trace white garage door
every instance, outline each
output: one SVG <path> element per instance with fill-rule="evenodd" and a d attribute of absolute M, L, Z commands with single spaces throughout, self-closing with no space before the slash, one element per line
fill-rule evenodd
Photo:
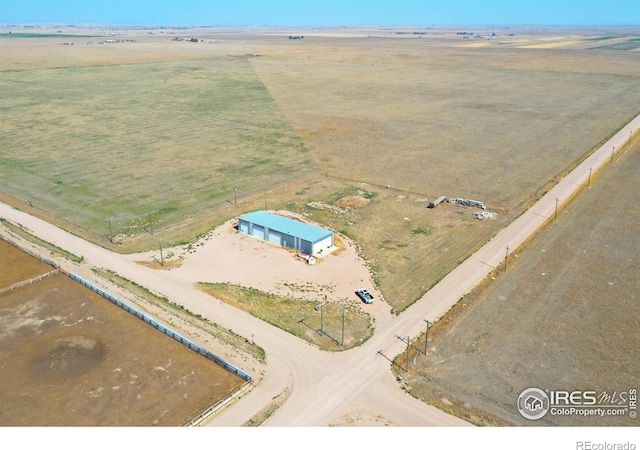
<path fill-rule="evenodd" d="M 268 241 L 279 246 L 284 244 L 283 243 L 282 234 L 278 232 L 273 230 L 269 230 L 269 232 Z"/>
<path fill-rule="evenodd" d="M 264 231 L 264 227 L 254 224 L 253 227 L 252 235 L 258 238 L 263 239 L 265 238 Z"/>

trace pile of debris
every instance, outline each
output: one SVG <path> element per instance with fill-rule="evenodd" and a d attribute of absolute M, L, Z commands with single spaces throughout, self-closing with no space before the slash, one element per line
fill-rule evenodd
<path fill-rule="evenodd" d="M 454 198 L 450 198 L 447 200 L 449 203 L 453 203 L 464 206 L 477 207 L 481 209 L 486 209 L 485 205 L 482 202 L 468 199 Z"/>
<path fill-rule="evenodd" d="M 479 212 L 474 212 L 474 217 L 479 220 L 490 219 L 496 219 L 498 215 L 494 212 L 484 211 L 477 211 Z"/>

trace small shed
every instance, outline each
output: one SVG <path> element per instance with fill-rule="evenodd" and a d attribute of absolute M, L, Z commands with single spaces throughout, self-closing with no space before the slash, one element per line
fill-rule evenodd
<path fill-rule="evenodd" d="M 334 245 L 334 233 L 328 230 L 264 211 L 256 211 L 239 217 L 238 231 L 275 244 L 297 250 L 310 255 L 317 256 L 330 251 Z"/>

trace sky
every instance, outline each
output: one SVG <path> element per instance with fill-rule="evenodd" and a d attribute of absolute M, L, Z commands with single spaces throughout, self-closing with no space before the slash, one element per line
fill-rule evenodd
<path fill-rule="evenodd" d="M 0 0 L 0 25 L 65 24 L 85 25 L 222 26 L 254 25 L 281 26 L 387 26 L 410 25 L 420 26 L 439 25 L 532 25 L 627 26 L 640 25 L 640 0 L 493 0 L 489 1 L 479 0 L 348 0 L 344 1 L 326 0 L 182 0 Z"/>

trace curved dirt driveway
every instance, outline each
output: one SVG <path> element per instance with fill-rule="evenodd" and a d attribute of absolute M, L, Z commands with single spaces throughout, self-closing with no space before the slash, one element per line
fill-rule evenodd
<path fill-rule="evenodd" d="M 581 186 L 585 184 L 591 171 L 595 171 L 612 159 L 612 148 L 620 148 L 640 126 L 639 115 L 590 156 L 527 211 L 454 270 L 414 305 L 398 317 L 389 317 L 382 302 L 375 302 L 376 309 L 371 311 L 376 318 L 375 335 L 361 347 L 341 353 L 323 352 L 280 330 L 202 293 L 193 287 L 194 279 L 183 271 L 158 271 L 136 264 L 136 260 L 150 255 L 119 255 L 82 240 L 45 222 L 0 203 L 0 216 L 21 224 L 44 239 L 85 258 L 90 264 L 112 270 L 177 302 L 184 304 L 187 309 L 204 316 L 250 339 L 255 335 L 255 341 L 266 350 L 268 365 L 264 379 L 244 398 L 218 414 L 209 424 L 215 426 L 241 426 L 286 389 L 291 388 L 290 398 L 264 424 L 268 426 L 317 426 L 340 425 L 457 426 L 467 423 L 419 401 L 401 391 L 389 369 L 389 362 L 379 351 L 391 358 L 403 351 L 406 345 L 396 336 L 416 336 L 425 330 L 424 319 L 435 321 L 504 260 L 506 247 L 513 251 L 548 220 L 553 218 L 556 206 L 560 207 Z M 336 258 L 348 258 L 353 255 L 348 251 Z M 341 288 L 347 293 L 353 286 L 345 288 Z"/>

